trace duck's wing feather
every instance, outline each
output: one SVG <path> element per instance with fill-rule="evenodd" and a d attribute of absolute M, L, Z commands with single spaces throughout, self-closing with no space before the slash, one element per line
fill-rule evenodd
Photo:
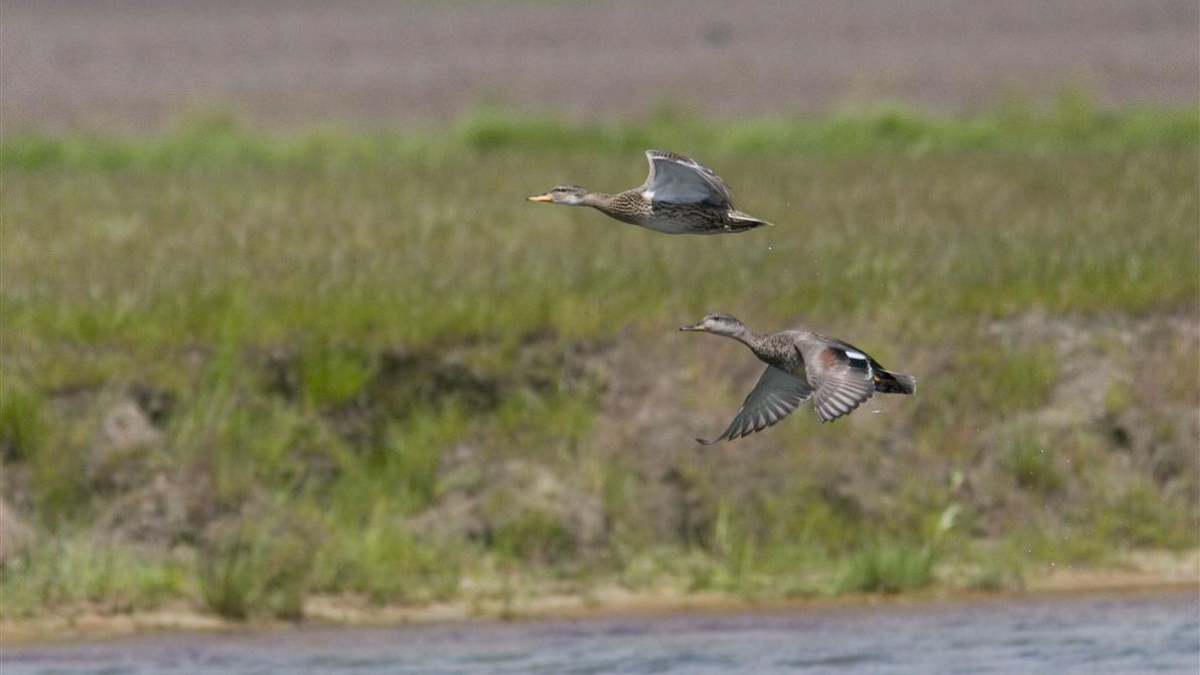
<path fill-rule="evenodd" d="M 822 422 L 829 422 L 850 413 L 874 395 L 875 387 L 872 359 L 863 353 L 840 341 L 835 345 L 827 346 L 818 353 L 815 364 L 807 364 L 808 372 L 816 388 L 813 398 L 816 411 Z"/>
<path fill-rule="evenodd" d="M 733 440 L 764 429 L 784 419 L 813 394 L 813 388 L 805 380 L 773 366 L 768 366 L 751 392 L 745 400 L 740 411 L 722 434 L 713 440 L 696 439 L 700 444 L 707 445 L 723 440 Z"/>
<path fill-rule="evenodd" d="M 729 187 L 712 171 L 689 158 L 672 152 L 649 149 L 646 153 L 650 167 L 649 175 L 641 190 L 644 197 L 653 202 L 680 204 L 704 204 L 717 207 L 730 207 L 732 196 Z"/>

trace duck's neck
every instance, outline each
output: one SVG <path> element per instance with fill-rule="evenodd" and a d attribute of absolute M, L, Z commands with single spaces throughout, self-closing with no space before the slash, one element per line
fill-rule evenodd
<path fill-rule="evenodd" d="M 614 195 L 605 193 L 589 192 L 583 196 L 580 205 L 592 207 L 611 215 L 611 211 L 614 201 Z"/>
<path fill-rule="evenodd" d="M 740 333 L 729 336 L 746 345 L 760 360 L 769 361 L 769 352 L 767 336 L 756 332 L 745 326 Z"/>
<path fill-rule="evenodd" d="M 589 206 L 598 210 L 613 219 L 630 224 L 643 225 L 641 214 L 636 205 L 631 203 L 626 193 L 615 194 L 599 193 L 587 193 L 580 205 Z"/>

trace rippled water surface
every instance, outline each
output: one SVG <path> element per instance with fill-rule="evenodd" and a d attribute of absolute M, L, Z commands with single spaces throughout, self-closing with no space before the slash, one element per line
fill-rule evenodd
<path fill-rule="evenodd" d="M 33 673 L 339 673 L 867 673 L 902 674 L 951 673 L 1190 673 L 1200 672 L 1200 597 L 1192 590 L 1167 594 L 1040 598 L 964 603 L 938 603 L 667 616 L 380 628 L 311 628 L 259 634 L 175 634 L 79 644 L 5 647 L 0 658 L 2 675 Z"/>

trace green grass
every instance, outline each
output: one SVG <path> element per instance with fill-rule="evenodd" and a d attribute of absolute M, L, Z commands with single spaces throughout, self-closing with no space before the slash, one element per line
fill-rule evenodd
<path fill-rule="evenodd" d="M 851 557 L 839 582 L 839 590 L 845 592 L 868 592 L 897 593 L 918 590 L 927 586 L 933 581 L 933 555 L 927 547 L 917 547 L 912 545 L 880 542 L 867 545 Z"/>
<path fill-rule="evenodd" d="M 265 610 L 277 617 L 285 619 L 299 619 L 303 617 L 305 599 L 309 591 L 316 556 L 315 533 L 302 529 L 295 524 L 269 517 L 255 521 L 245 519 L 218 525 L 209 533 L 199 552 L 196 575 L 200 594 L 208 608 L 221 616 L 232 619 L 246 619 L 253 613 Z"/>
<path fill-rule="evenodd" d="M 330 127 L 290 136 L 273 138 L 244 129 L 230 112 L 199 107 L 180 116 L 173 134 L 161 137 L 126 139 L 93 136 L 61 137 L 20 134 L 7 137 L 0 151 L 0 168 L 33 169 L 152 170 L 165 171 L 242 166 L 258 167 L 356 167 L 412 161 L 440 162 L 464 153 L 508 150 L 553 154 L 587 152 L 637 153 L 649 147 L 686 148 L 695 154 L 772 156 L 807 155 L 830 156 L 900 154 L 916 156 L 954 152 L 1034 151 L 1045 152 L 1083 148 L 1106 150 L 1193 145 L 1200 134 L 1200 118 L 1195 110 L 1134 109 L 1113 112 L 1100 109 L 1084 91 L 1066 90 L 1049 109 L 1038 108 L 1017 96 L 992 109 L 966 118 L 933 115 L 896 105 L 846 111 L 827 117 L 797 116 L 712 123 L 666 107 L 647 120 L 603 123 L 575 123 L 555 117 L 484 107 L 458 120 L 450 127 L 395 131 L 350 132 Z"/>
<path fill-rule="evenodd" d="M 1003 459 L 1004 466 L 1011 474 L 1018 487 L 1048 495 L 1062 489 L 1065 479 L 1055 465 L 1055 452 L 1052 446 L 1028 432 L 1019 432 L 1007 441 Z"/>
<path fill-rule="evenodd" d="M 1007 432 L 1056 401 L 1061 384 L 1078 375 L 1057 345 L 1036 336 L 999 336 L 996 326 L 1034 315 L 1084 328 L 1194 317 L 1200 295 L 1197 176 L 1200 142 L 1196 111 L 1101 111 L 1070 95 L 1048 112 L 1015 104 L 962 120 L 894 110 L 822 118 L 709 122 L 664 113 L 644 122 L 585 125 L 483 110 L 442 133 L 321 131 L 285 138 L 255 134 L 220 116 L 197 116 L 162 138 L 5 137 L 0 153 L 0 454 L 42 532 L 70 533 L 93 527 L 114 496 L 87 463 L 106 402 L 138 385 L 169 394 L 161 449 L 130 467 L 184 486 L 190 528 L 174 535 L 188 562 L 133 548 L 41 543 L 0 577 L 18 610 L 96 599 L 190 597 L 225 615 L 300 616 L 308 592 L 355 592 L 385 603 L 441 600 L 461 592 L 460 580 L 610 574 L 637 588 L 664 583 L 750 595 L 912 590 L 933 582 L 934 563 L 959 558 L 977 566 L 971 587 L 1011 586 L 1020 564 L 977 564 L 973 540 L 991 538 L 1037 558 L 1082 559 L 1105 547 L 1194 545 L 1196 486 L 1187 456 L 1129 460 L 1134 478 L 1122 479 L 1120 453 L 1105 429 L 1074 419 L 1067 433 Z M 922 384 L 915 399 L 875 401 L 849 421 L 822 427 L 806 409 L 758 440 L 742 441 L 745 462 L 696 452 L 690 439 L 741 402 L 742 383 L 715 343 L 681 339 L 673 328 L 716 310 L 732 311 L 762 331 L 802 325 L 845 337 Z M 726 238 L 668 237 L 609 221 L 596 213 L 527 203 L 523 198 L 565 181 L 610 191 L 640 183 L 646 146 L 692 153 L 735 185 L 739 206 L 777 226 Z M 1172 376 L 1171 365 L 1198 359 L 1195 342 L 1096 341 L 1085 349 L 1118 363 L 1158 363 L 1102 391 L 1101 415 L 1149 414 L 1153 449 L 1188 443 L 1187 427 L 1169 414 L 1197 403 L 1196 385 Z M 418 518 L 449 498 L 484 499 L 490 477 L 514 460 L 544 468 L 580 500 L 595 496 L 601 541 L 586 543 L 560 503 L 525 505 L 519 486 L 509 486 L 511 517 L 481 523 L 476 534 L 418 527 Z M 668 429 L 680 443 L 626 435 L 611 392 L 635 392 L 649 365 L 617 371 L 617 356 L 642 353 L 665 372 L 686 372 L 692 398 L 644 405 L 689 405 L 688 428 Z"/>
<path fill-rule="evenodd" d="M 103 540 L 81 531 L 64 529 L 55 535 L 35 542 L 28 555 L 18 557 L 6 564 L 0 574 L 0 618 L 15 618 L 37 616 L 54 607 L 78 605 L 90 606 L 103 611 L 118 612 L 149 608 L 158 603 L 190 592 L 192 579 L 186 563 L 158 553 L 150 553 L 135 546 Z"/>
<path fill-rule="evenodd" d="M 447 599 L 456 595 L 460 572 L 460 558 L 470 554 L 461 547 L 418 541 L 405 525 L 403 518 L 387 505 L 386 500 L 378 500 L 371 512 L 353 521 L 342 518 L 326 521 L 330 538 L 318 548 L 312 575 L 312 589 L 329 592 L 350 592 L 366 594 L 376 602 L 428 602 Z"/>
<path fill-rule="evenodd" d="M 612 189 L 640 181 L 643 165 L 637 156 L 488 154 L 441 165 L 387 166 L 370 172 L 350 169 L 141 173 L 5 172 L 4 253 L 6 344 L 18 371 L 37 368 L 39 385 L 110 381 L 122 369 L 122 354 L 145 356 L 152 363 L 178 362 L 179 345 L 218 343 L 222 328 L 236 312 L 242 342 L 290 345 L 304 353 L 303 387 L 315 405 L 352 398 L 372 374 L 365 353 L 391 343 L 422 345 L 445 338 L 511 341 L 548 328 L 566 337 L 609 336 L 629 323 L 670 326 L 722 307 L 768 326 L 801 315 L 826 324 L 831 317 L 870 317 L 898 328 L 926 328 L 931 319 L 954 322 L 1040 310 L 1056 314 L 1174 311 L 1197 297 L 1197 276 L 1186 273 L 1197 252 L 1193 229 L 1196 204 L 1190 176 L 1197 152 L 1181 149 L 1150 152 L 966 155 L 829 160 L 800 157 L 726 159 L 724 173 L 738 176 L 742 206 L 779 223 L 770 230 L 720 239 L 665 237 L 608 222 L 593 213 L 526 203 L 523 196 L 569 178 Z M 771 294 L 747 294 L 759 277 L 781 280 Z M 1017 385 L 1039 373 L 1013 372 Z"/>
<path fill-rule="evenodd" d="M 44 444 L 47 433 L 46 424 L 45 403 L 43 395 L 35 389 L 13 378 L 6 378 L 0 384 L 0 456 L 7 461 L 22 461 L 37 455 L 40 447 Z"/>

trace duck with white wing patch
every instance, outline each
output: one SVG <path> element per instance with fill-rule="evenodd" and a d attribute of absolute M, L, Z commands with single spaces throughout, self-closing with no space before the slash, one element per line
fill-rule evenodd
<path fill-rule="evenodd" d="M 758 334 L 730 314 L 714 313 L 693 325 L 681 327 L 681 331 L 707 332 L 735 339 L 748 346 L 755 355 L 768 366 L 735 418 L 723 433 L 714 440 L 696 439 L 705 445 L 724 440 L 733 440 L 764 429 L 777 423 L 793 412 L 804 401 L 812 397 L 816 412 L 822 422 L 830 422 L 851 413 L 876 393 L 914 394 L 916 386 L 915 377 L 889 372 L 865 352 L 842 340 L 807 331 L 789 330 L 771 334 Z"/>

